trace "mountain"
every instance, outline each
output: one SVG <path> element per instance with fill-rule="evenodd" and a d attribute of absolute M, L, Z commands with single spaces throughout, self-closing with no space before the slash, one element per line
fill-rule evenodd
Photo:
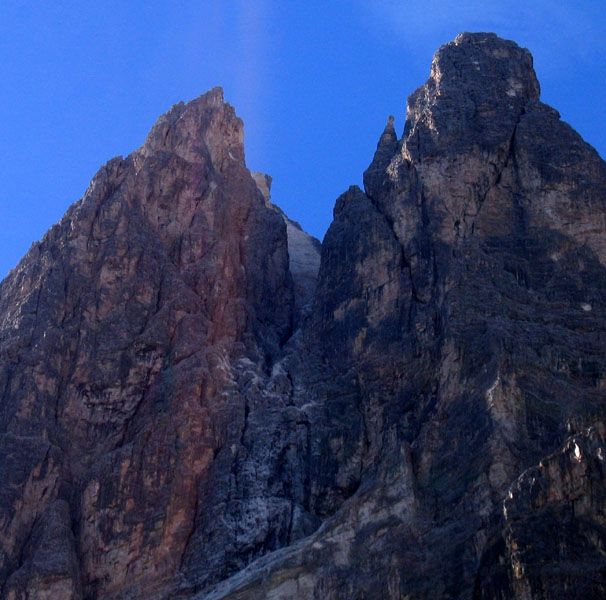
<path fill-rule="evenodd" d="M 245 167 L 242 124 L 218 88 L 161 116 L 140 150 L 102 166 L 86 193 L 0 283 L 0 577 L 2 599 L 122 600 L 367 599 L 527 599 L 603 597 L 606 590 L 606 162 L 540 98 L 530 52 L 492 34 L 463 34 L 436 52 L 428 81 L 409 97 L 405 132 L 399 138 L 390 117 L 364 177 L 364 191 L 354 186 L 336 200 L 333 221 L 321 246 L 269 200 L 271 179 Z"/>

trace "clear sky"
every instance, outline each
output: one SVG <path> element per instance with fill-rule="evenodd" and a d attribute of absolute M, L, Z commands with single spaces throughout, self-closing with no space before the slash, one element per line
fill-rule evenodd
<path fill-rule="evenodd" d="M 398 132 L 403 131 L 407 96 L 426 80 L 433 52 L 462 31 L 493 31 L 532 50 L 543 97 L 605 157 L 606 153 L 606 4 L 605 0 L 457 0 L 145 0 L 0 0 L 0 215 L 3 223 L 0 239 L 0 279 L 85 190 L 96 170 L 113 155 L 126 155 L 140 145 L 158 116 L 179 100 L 191 100 L 216 85 L 224 86 L 225 96 L 245 122 L 247 164 L 250 169 L 269 173 L 274 179 L 273 200 L 313 235 L 322 238 L 330 222 L 335 198 L 351 184 L 360 182 L 389 114 L 394 114 Z"/>

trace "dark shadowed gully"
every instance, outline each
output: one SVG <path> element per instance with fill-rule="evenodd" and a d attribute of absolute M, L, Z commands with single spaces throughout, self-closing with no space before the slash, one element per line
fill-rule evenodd
<path fill-rule="evenodd" d="M 339 198 L 322 247 L 270 202 L 270 177 L 249 172 L 245 165 L 241 122 L 217 89 L 162 116 L 141 148 L 102 167 L 85 194 L 0 284 L 0 587 L 2 600 L 187 600 L 302 599 L 330 600 L 595 598 L 606 595 L 606 164 L 551 108 L 541 103 L 530 52 L 491 34 L 464 34 L 437 51 L 427 83 L 411 95 L 402 138 L 389 120 L 364 179 L 365 191 L 353 186 Z"/>

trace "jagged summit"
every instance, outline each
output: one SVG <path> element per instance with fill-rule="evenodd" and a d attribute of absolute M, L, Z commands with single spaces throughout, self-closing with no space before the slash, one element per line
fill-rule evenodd
<path fill-rule="evenodd" d="M 101 168 L 85 195 L 0 284 L 0 596 L 4 600 L 51 597 L 72 600 L 418 599 L 525 600 L 598 598 L 606 594 L 605 526 L 606 470 L 606 163 L 549 107 L 541 103 L 530 52 L 491 34 L 462 34 L 436 52 L 428 81 L 409 98 L 406 127 L 399 140 L 390 117 L 364 176 L 364 192 L 355 185 L 337 199 L 318 265 L 319 245 L 270 202 L 270 176 L 250 173 L 243 162 L 242 123 L 217 87 L 189 104 L 178 104 L 159 119 L 140 149 Z"/>
<path fill-rule="evenodd" d="M 242 120 L 236 116 L 234 108 L 223 100 L 223 91 L 221 87 L 216 87 L 201 96 L 186 103 L 180 102 L 159 118 L 138 153 L 144 156 L 160 151 L 172 152 L 190 162 L 198 162 L 210 159 L 218 170 L 222 170 L 224 161 L 235 161 L 244 163 L 244 136 Z"/>
<path fill-rule="evenodd" d="M 286 227 L 280 215 L 268 208 L 244 162 L 241 122 L 217 88 L 190 103 L 177 105 L 158 120 L 142 147 L 124 159 L 119 156 L 100 169 L 83 199 L 72 206 L 59 224 L 52 228 L 0 285 L 0 385 L 2 389 L 0 463 L 3 474 L 3 524 L 0 576 L 6 597 L 50 595 L 61 598 L 142 596 L 167 584 L 179 570 L 195 522 L 199 487 L 224 445 L 241 431 L 246 409 L 240 402 L 229 361 L 243 360 L 263 373 L 291 333 L 296 315 L 292 277 L 289 272 Z M 63 558 L 40 569 L 47 548 L 54 548 Z M 35 501 L 21 501 L 33 485 Z M 77 537 L 70 533 L 73 518 Z"/>
<path fill-rule="evenodd" d="M 531 100 L 537 100 L 541 92 L 533 67 L 533 60 L 530 52 L 511 41 L 501 39 L 492 33 L 462 33 L 453 41 L 441 47 L 436 53 L 432 61 L 429 79 L 408 98 L 405 129 L 399 144 L 401 159 L 419 166 L 482 149 L 495 155 L 505 155 L 517 124 Z M 396 136 L 388 124 L 378 144 L 376 156 L 365 176 L 366 191 L 372 196 L 372 174 L 383 171 L 387 167 L 386 160 L 395 158 Z M 504 157 L 497 156 L 495 160 L 500 163 Z M 395 163 L 393 169 L 399 169 Z"/>
<path fill-rule="evenodd" d="M 540 87 L 533 68 L 533 60 L 529 51 L 512 42 L 498 38 L 495 34 L 475 34 L 463 33 L 452 42 L 441 47 L 434 56 L 431 67 L 430 76 L 425 85 L 417 89 L 408 99 L 407 121 L 404 136 L 408 153 L 417 161 L 435 157 L 449 152 L 459 152 L 477 144 L 489 148 L 507 141 L 526 104 L 531 100 L 540 98 Z"/>

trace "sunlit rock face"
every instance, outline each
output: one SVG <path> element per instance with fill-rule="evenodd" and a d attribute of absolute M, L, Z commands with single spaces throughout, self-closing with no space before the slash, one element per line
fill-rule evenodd
<path fill-rule="evenodd" d="M 551 108 L 541 103 L 530 52 L 491 34 L 464 34 L 437 51 L 427 83 L 411 95 L 402 137 L 389 119 L 361 188 L 353 186 L 336 201 L 333 221 L 321 247 L 269 201 L 270 178 L 246 170 L 241 122 L 217 89 L 162 116 L 139 151 L 104 165 L 86 193 L 27 255 L 0 286 L 0 579 L 3 599 L 60 598 L 96 600 L 149 599 L 501 599 L 591 598 L 606 595 L 606 472 L 606 164 Z"/>
<path fill-rule="evenodd" d="M 173 584 L 176 574 L 188 568 L 187 548 L 194 547 L 202 533 L 215 536 L 200 564 L 213 576 L 230 572 L 225 565 L 232 560 L 239 566 L 266 547 L 271 550 L 281 542 L 273 527 L 295 536 L 304 515 L 297 521 L 288 497 L 268 501 L 264 515 L 255 514 L 267 488 L 237 493 L 243 479 L 235 479 L 243 453 L 249 408 L 243 395 L 247 386 L 285 385 L 286 376 L 270 371 L 295 322 L 293 283 L 288 267 L 286 228 L 281 216 L 269 209 L 244 163 L 242 123 L 217 89 L 186 105 L 177 105 L 159 119 L 142 147 L 127 158 L 114 158 L 98 172 L 86 193 L 13 270 L 0 289 L 0 372 L 2 445 L 1 548 L 4 597 L 143 598 Z M 247 510 L 257 529 L 246 531 Z M 231 518 L 234 526 L 216 529 Z"/>

